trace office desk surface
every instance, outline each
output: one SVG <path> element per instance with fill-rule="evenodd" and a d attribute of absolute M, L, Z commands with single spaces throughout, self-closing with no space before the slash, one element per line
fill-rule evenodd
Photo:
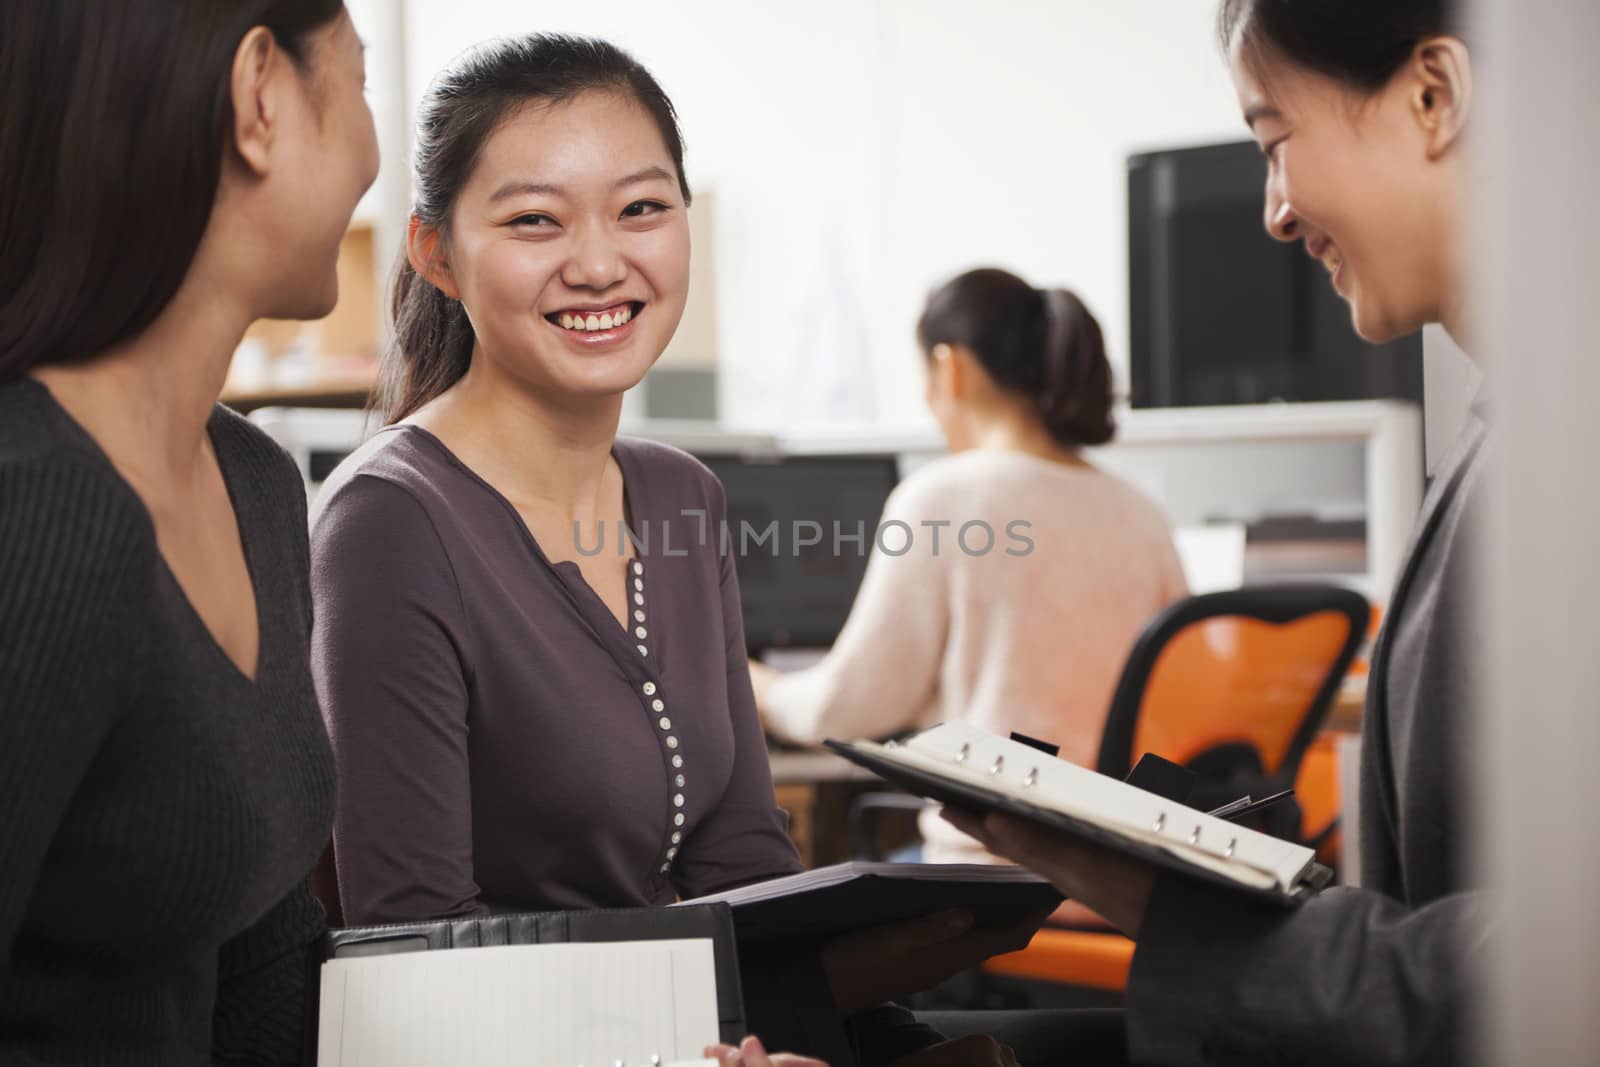
<path fill-rule="evenodd" d="M 1367 676 L 1363 674 L 1347 676 L 1335 697 L 1333 705 L 1324 724 L 1324 729 L 1346 734 L 1359 734 L 1364 712 Z"/>
<path fill-rule="evenodd" d="M 879 780 L 877 775 L 826 750 L 795 749 L 775 750 L 769 749 L 769 760 L 775 785 L 796 785 L 841 782 L 867 782 Z"/>

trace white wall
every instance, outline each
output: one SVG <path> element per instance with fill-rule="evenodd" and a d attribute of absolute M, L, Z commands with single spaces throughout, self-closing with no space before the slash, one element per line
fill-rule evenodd
<path fill-rule="evenodd" d="M 1600 690 L 1600 556 L 1594 551 L 1600 508 L 1594 472 L 1600 443 L 1594 400 L 1600 392 L 1600 267 L 1593 250 L 1594 175 L 1600 164 L 1600 71 L 1591 54 L 1600 34 L 1600 6 L 1589 0 L 1476 1 L 1477 143 L 1482 188 L 1476 205 L 1476 351 L 1495 380 L 1492 416 L 1498 438 L 1487 544 L 1480 565 L 1489 590 L 1479 647 L 1492 670 L 1480 721 L 1468 720 L 1481 783 L 1478 813 L 1488 831 L 1481 878 L 1497 888 L 1498 952 L 1489 969 L 1496 995 L 1487 1014 L 1498 1029 L 1484 1063 L 1593 1064 L 1600 1040 L 1600 919 L 1593 892 L 1600 875 L 1600 778 L 1593 769 L 1600 738 L 1595 696 Z"/>
<path fill-rule="evenodd" d="M 819 0 L 781 7 L 738 0 L 512 2 L 508 0 L 408 0 L 405 67 L 413 98 L 459 50 L 488 36 L 561 29 L 602 35 L 631 50 L 655 73 L 682 112 L 691 183 L 716 192 L 715 249 L 723 376 L 721 411 L 742 422 L 788 426 L 832 416 L 921 421 L 920 368 L 911 333 L 927 289 L 955 272 L 984 262 L 1008 267 L 1035 281 L 1078 288 L 1106 325 L 1118 369 L 1126 366 L 1127 322 L 1124 158 L 1131 150 L 1243 137 L 1229 80 L 1212 37 L 1213 4 L 1199 0 L 990 0 Z"/>
<path fill-rule="evenodd" d="M 1430 477 L 1445 457 L 1465 422 L 1482 380 L 1480 372 L 1441 325 L 1429 325 L 1423 330 L 1423 355 L 1426 469 Z"/>

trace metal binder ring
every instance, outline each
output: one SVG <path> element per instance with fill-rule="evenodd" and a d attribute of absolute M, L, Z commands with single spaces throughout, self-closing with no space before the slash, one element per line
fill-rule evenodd
<path fill-rule="evenodd" d="M 1038 777 L 1038 767 L 1030 769 L 1025 777 L 1023 783 L 1023 787 L 1032 787 L 1036 785 Z"/>
<path fill-rule="evenodd" d="M 967 760 L 970 754 L 970 743 L 963 742 L 955 758 L 956 764 L 962 764 Z"/>
<path fill-rule="evenodd" d="M 1234 854 L 1237 843 L 1237 838 L 1231 838 L 1224 854 L 1225 858 L 1232 858 Z"/>
<path fill-rule="evenodd" d="M 1199 841 L 1201 832 L 1201 828 L 1197 825 L 1189 837 L 1189 845 L 1197 845 Z"/>
<path fill-rule="evenodd" d="M 992 776 L 997 774 L 1003 769 L 1003 755 L 997 755 L 988 772 Z"/>
<path fill-rule="evenodd" d="M 1165 813 L 1161 812 L 1156 818 L 1154 825 L 1154 830 L 1157 832 L 1161 832 L 1164 828 L 1166 817 Z"/>

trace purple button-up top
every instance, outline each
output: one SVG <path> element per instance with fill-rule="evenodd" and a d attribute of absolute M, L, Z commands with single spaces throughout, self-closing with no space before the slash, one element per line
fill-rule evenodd
<path fill-rule="evenodd" d="M 725 496 L 715 477 L 692 457 L 659 444 L 621 438 L 615 443 L 638 560 L 629 564 L 618 552 L 619 531 L 605 530 L 602 551 L 629 570 L 629 626 L 625 630 L 572 563 L 551 564 L 511 504 L 425 430 L 407 425 L 385 430 L 348 459 L 326 483 L 312 527 L 313 671 L 335 749 L 339 775 L 335 846 L 344 916 L 350 924 L 517 910 L 658 905 L 801 869 L 778 808 L 750 684 L 733 559 L 717 543 Z"/>

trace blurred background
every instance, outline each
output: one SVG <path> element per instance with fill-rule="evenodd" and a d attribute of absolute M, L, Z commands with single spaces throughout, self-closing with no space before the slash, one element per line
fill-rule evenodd
<path fill-rule="evenodd" d="M 1226 587 L 1249 577 L 1337 576 L 1380 596 L 1402 551 L 1429 455 L 1449 439 L 1471 393 L 1472 373 L 1441 333 L 1375 349 L 1360 342 L 1315 263 L 1266 237 L 1259 224 L 1264 163 L 1246 135 L 1215 34 L 1213 5 L 1186 0 L 1127 0 L 1114 4 L 1033 0 L 824 0 L 785 9 L 726 0 L 512 3 L 507 0 L 351 0 L 352 15 L 368 46 L 368 88 L 385 162 L 346 239 L 339 309 L 320 324 L 260 324 L 241 348 L 225 399 L 239 408 L 361 408 L 383 340 L 385 292 L 410 207 L 408 160 L 414 106 L 433 75 L 471 44 L 495 36 L 552 29 L 605 36 L 630 50 L 656 74 L 678 107 L 686 140 L 695 264 L 689 307 L 673 345 L 624 407 L 625 430 L 694 445 L 709 431 L 738 451 L 894 453 L 903 472 L 943 447 L 923 403 L 923 367 L 912 333 L 926 294 L 957 272 L 988 264 L 1079 293 L 1104 325 L 1118 393 L 1135 408 L 1100 461 L 1153 495 L 1177 525 L 1195 586 Z M 297 419 L 280 437 L 301 433 L 309 482 L 332 464 L 309 456 L 315 420 Z M 1335 405 L 1288 415 L 1283 404 Z"/>

